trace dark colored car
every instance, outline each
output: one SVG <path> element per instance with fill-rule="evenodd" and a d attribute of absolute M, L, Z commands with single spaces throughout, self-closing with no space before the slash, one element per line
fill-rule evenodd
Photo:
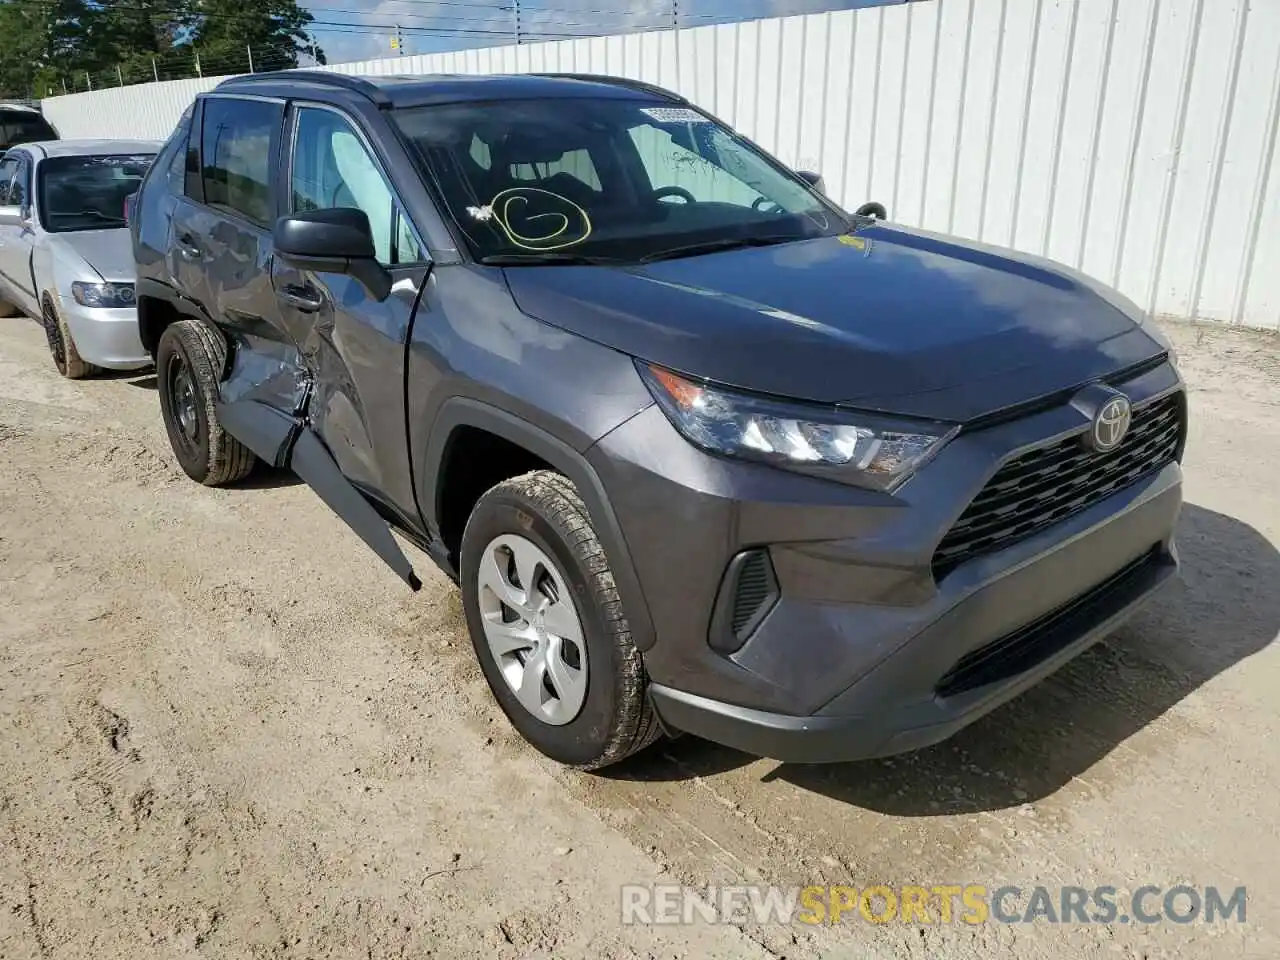
<path fill-rule="evenodd" d="M 17 145 L 43 141 L 50 141 L 59 139 L 58 133 L 44 117 L 38 107 L 23 103 L 0 102 L 0 154 Z"/>
<path fill-rule="evenodd" d="M 421 585 L 388 527 L 416 544 L 460 584 L 474 649 L 496 698 L 520 733 L 551 758 L 586 768 L 613 763 L 666 732 L 686 731 L 783 761 L 829 761 L 892 754 L 939 741 L 1041 679 L 1110 631 L 1174 573 L 1186 412 L 1183 386 L 1167 344 L 1130 302 L 1064 267 L 843 212 L 813 185 L 677 95 L 633 81 L 571 76 L 360 78 L 302 72 L 231 80 L 199 99 L 144 181 L 132 220 L 141 340 L 156 356 L 161 407 L 177 459 L 194 480 L 219 485 L 245 477 L 258 459 L 296 472 L 414 589 Z"/>

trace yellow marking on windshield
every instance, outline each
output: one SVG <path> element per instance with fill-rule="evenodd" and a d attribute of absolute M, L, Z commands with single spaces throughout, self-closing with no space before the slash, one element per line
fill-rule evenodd
<path fill-rule="evenodd" d="M 532 187 L 516 187 L 500 192 L 482 212 L 478 219 L 492 218 L 501 228 L 511 243 L 520 248 L 537 252 L 548 252 L 580 244 L 591 235 L 593 228 L 588 214 L 582 207 L 560 194 Z M 564 210 L 551 210 L 530 215 L 521 213 L 535 198 L 530 195 L 538 195 L 564 205 Z M 513 216 L 521 219 L 519 231 L 512 224 Z M 534 221 L 550 221 L 535 224 Z M 530 233 L 530 227 L 537 229 Z"/>

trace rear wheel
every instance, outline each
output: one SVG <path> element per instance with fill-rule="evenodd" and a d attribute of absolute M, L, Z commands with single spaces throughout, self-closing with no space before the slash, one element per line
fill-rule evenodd
<path fill-rule="evenodd" d="M 215 401 L 218 395 L 217 385 L 225 364 L 226 346 L 222 336 L 196 321 L 184 320 L 166 328 L 159 342 L 156 359 L 157 383 L 165 425 L 176 459 L 189 477 L 208 486 L 221 486 L 241 480 L 251 472 L 256 461 L 251 451 L 223 430 L 216 416 Z"/>
<path fill-rule="evenodd" d="M 495 698 L 517 730 L 542 753 L 563 764 L 594 770 L 621 760 L 654 741 L 660 735 L 657 720 L 645 692 L 646 678 L 606 558 L 577 490 L 567 478 L 551 471 L 540 471 L 502 483 L 486 493 L 475 506 L 462 539 L 460 580 L 470 635 L 481 666 Z"/>
<path fill-rule="evenodd" d="M 41 320 L 56 369 L 63 376 L 69 379 L 81 379 L 97 372 L 98 368 L 82 359 L 79 354 L 70 331 L 50 297 L 46 295 L 42 300 L 42 316 Z"/>

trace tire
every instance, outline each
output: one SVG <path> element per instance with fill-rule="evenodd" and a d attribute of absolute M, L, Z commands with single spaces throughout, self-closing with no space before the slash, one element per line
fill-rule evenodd
<path fill-rule="evenodd" d="M 157 348 L 156 365 L 157 384 L 164 422 L 176 460 L 189 477 L 207 486 L 221 486 L 234 483 L 248 476 L 257 461 L 253 453 L 223 429 L 217 419 L 214 405 L 218 394 L 218 383 L 226 361 L 226 345 L 222 336 L 198 321 L 185 320 L 169 325 L 162 335 Z"/>
<path fill-rule="evenodd" d="M 82 359 L 75 344 L 69 329 L 50 296 L 46 293 L 41 302 L 41 323 L 44 328 L 55 367 L 64 378 L 75 380 L 84 378 L 98 372 L 98 368 Z"/>
<path fill-rule="evenodd" d="M 574 768 L 595 770 L 620 761 L 656 740 L 661 730 L 646 693 L 647 680 L 606 557 L 581 498 L 570 480 L 552 471 L 539 471 L 501 483 L 482 496 L 469 518 L 462 540 L 460 583 L 470 635 L 483 672 L 498 703 L 521 735 L 545 756 Z M 580 708 L 569 718 L 566 711 L 553 719 L 526 706 L 510 678 L 536 661 L 538 649 L 499 657 L 486 630 L 496 625 L 502 636 L 522 632 L 522 625 L 542 624 L 537 615 L 523 620 L 515 608 L 502 608 L 517 618 L 514 623 L 500 623 L 493 614 L 497 592 L 491 587 L 494 568 L 487 567 L 488 559 L 504 556 L 508 544 L 530 543 L 555 569 L 546 569 L 536 602 L 542 603 L 564 583 L 567 592 L 547 607 L 545 632 L 532 625 L 533 643 L 556 644 L 563 658 L 558 670 L 562 677 L 574 674 L 571 664 L 576 658 L 585 687 Z M 570 610 L 578 616 L 583 647 L 574 657 L 575 640 L 557 640 L 555 635 Z M 543 710 L 561 709 L 572 696 L 554 696 L 558 689 L 553 677 L 538 695 L 550 698 Z M 521 563 L 512 555 L 503 589 L 516 581 Z M 567 611 L 556 603 L 572 601 Z"/>

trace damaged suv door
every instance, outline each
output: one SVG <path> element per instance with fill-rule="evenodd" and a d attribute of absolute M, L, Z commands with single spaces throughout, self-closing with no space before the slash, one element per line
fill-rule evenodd
<path fill-rule="evenodd" d="M 185 292 L 222 331 L 226 344 L 198 318 L 167 326 L 157 346 L 157 379 L 166 424 L 181 465 L 192 478 L 207 484 L 229 483 L 249 473 L 256 458 L 296 473 L 415 590 L 421 585 L 380 514 L 402 521 L 416 514 L 405 434 L 403 365 L 408 333 L 431 264 L 384 171 L 358 129 L 332 107 L 217 95 L 204 98 L 199 134 L 199 196 L 186 198 L 174 216 L 173 245 L 183 259 L 198 265 L 205 281 Z"/>

